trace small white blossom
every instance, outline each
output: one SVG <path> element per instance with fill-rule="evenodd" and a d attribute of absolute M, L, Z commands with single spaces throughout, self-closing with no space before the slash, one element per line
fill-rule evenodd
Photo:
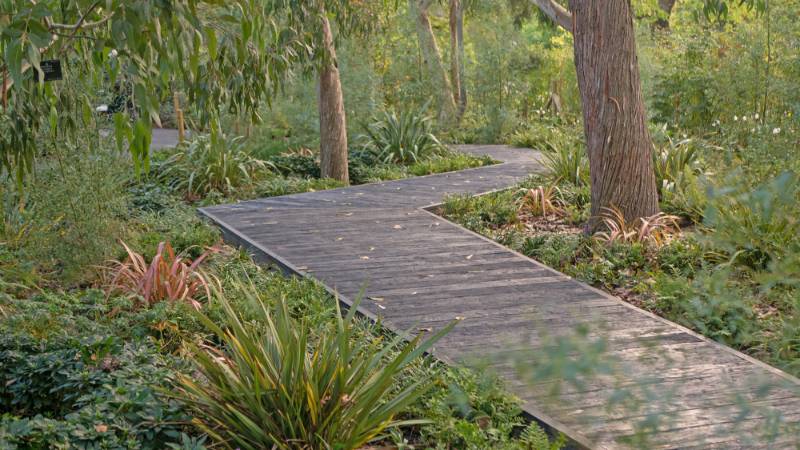
<path fill-rule="evenodd" d="M 116 49 L 112 49 L 109 53 L 109 58 L 114 58 L 118 56 L 118 51 Z"/>
<path fill-rule="evenodd" d="M 755 120 L 758 120 L 759 119 L 759 115 L 757 112 L 754 117 Z"/>
<path fill-rule="evenodd" d="M 738 121 L 738 117 L 734 115 L 733 118 L 734 121 Z"/>
<path fill-rule="evenodd" d="M 776 135 L 780 133 L 781 131 L 782 130 L 778 127 L 779 128 L 774 128 L 772 131 L 773 134 Z"/>
<path fill-rule="evenodd" d="M 747 121 L 747 116 L 743 116 L 742 119 L 742 121 Z"/>

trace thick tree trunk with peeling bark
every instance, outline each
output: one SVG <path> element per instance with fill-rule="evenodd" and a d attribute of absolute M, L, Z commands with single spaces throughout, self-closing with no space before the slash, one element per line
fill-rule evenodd
<path fill-rule="evenodd" d="M 641 92 L 640 77 L 636 52 L 632 10 L 629 0 L 569 0 L 573 19 L 574 52 L 577 76 L 582 102 L 584 123 L 591 174 L 592 229 L 596 229 L 600 222 L 597 217 L 603 213 L 603 208 L 617 207 L 628 221 L 656 214 L 659 210 L 655 178 L 652 165 L 652 143 L 646 123 L 646 114 Z"/>
<path fill-rule="evenodd" d="M 323 44 L 326 50 L 327 58 L 319 71 L 319 109 L 321 176 L 331 178 L 347 183 L 349 182 L 348 165 L 348 145 L 346 129 L 346 121 L 343 97 L 332 32 L 327 18 L 323 13 L 322 18 L 322 26 Z"/>
<path fill-rule="evenodd" d="M 454 98 L 457 108 L 457 118 L 459 122 L 467 107 L 467 91 L 465 81 L 464 50 L 463 39 L 463 5 L 461 0 L 450 0 L 450 13 L 449 17 L 450 31 L 450 41 L 451 59 L 450 76 Z"/>
<path fill-rule="evenodd" d="M 444 125 L 452 124 L 456 117 L 456 105 L 454 99 L 452 87 L 437 44 L 429 18 L 429 9 L 433 0 L 409 0 L 409 11 L 415 23 L 422 55 L 429 74 L 439 102 L 438 108 L 439 124 Z"/>

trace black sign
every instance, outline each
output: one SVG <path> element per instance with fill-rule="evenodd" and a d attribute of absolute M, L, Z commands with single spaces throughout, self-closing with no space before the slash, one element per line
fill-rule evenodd
<path fill-rule="evenodd" d="M 41 62 L 40 66 L 43 73 L 45 82 L 54 81 L 63 79 L 61 64 L 61 60 L 46 60 Z"/>

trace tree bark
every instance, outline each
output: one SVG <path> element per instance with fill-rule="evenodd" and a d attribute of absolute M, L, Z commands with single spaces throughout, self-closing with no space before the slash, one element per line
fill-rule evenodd
<path fill-rule="evenodd" d="M 346 120 L 342 90 L 332 33 L 328 19 L 323 12 L 322 17 L 322 35 L 326 56 L 324 61 L 319 71 L 319 107 L 321 177 L 332 178 L 349 184 L 348 163 L 348 145 L 346 129 Z"/>
<path fill-rule="evenodd" d="M 460 123 L 467 106 L 467 92 L 465 80 L 464 52 L 463 37 L 463 5 L 460 0 L 450 0 L 450 36 L 451 58 L 450 78 L 452 85 L 454 100 L 457 106 L 457 119 Z"/>
<path fill-rule="evenodd" d="M 658 0 L 659 7 L 665 14 L 667 18 L 661 18 L 656 21 L 657 26 L 663 29 L 667 29 L 670 27 L 669 23 L 669 19 L 671 15 L 671 12 L 677 0 Z"/>
<path fill-rule="evenodd" d="M 415 22 L 420 46 L 425 65 L 426 65 L 439 101 L 438 110 L 438 117 L 440 125 L 452 125 L 456 117 L 456 105 L 454 99 L 452 86 L 449 79 L 433 32 L 428 13 L 432 0 L 409 0 L 409 11 Z"/>
<path fill-rule="evenodd" d="M 628 222 L 655 214 L 659 211 L 655 177 L 652 165 L 652 142 L 647 128 L 645 108 L 642 97 L 631 6 L 629 0 L 570 0 L 570 9 L 573 17 L 574 53 L 579 88 L 581 96 L 588 157 L 590 161 L 592 218 L 588 227 L 595 231 L 602 222 L 599 218 L 606 208 L 617 207 Z"/>

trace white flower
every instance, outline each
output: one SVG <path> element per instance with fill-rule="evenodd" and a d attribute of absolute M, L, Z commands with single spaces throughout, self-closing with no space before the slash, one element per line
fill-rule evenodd
<path fill-rule="evenodd" d="M 747 121 L 747 116 L 743 116 L 742 119 L 742 121 Z"/>
<path fill-rule="evenodd" d="M 778 127 L 779 128 L 774 128 L 772 131 L 773 134 L 776 135 L 780 133 L 781 131 L 782 130 Z"/>
<path fill-rule="evenodd" d="M 118 51 L 116 49 L 112 49 L 109 53 L 109 58 L 114 58 L 118 56 Z"/>
<path fill-rule="evenodd" d="M 754 117 L 755 120 L 758 120 L 759 119 L 759 115 L 757 112 Z"/>
<path fill-rule="evenodd" d="M 754 128 L 752 128 L 751 131 L 751 133 L 755 133 L 756 129 Z"/>
<path fill-rule="evenodd" d="M 738 121 L 738 117 L 734 115 L 733 118 L 734 121 Z"/>

